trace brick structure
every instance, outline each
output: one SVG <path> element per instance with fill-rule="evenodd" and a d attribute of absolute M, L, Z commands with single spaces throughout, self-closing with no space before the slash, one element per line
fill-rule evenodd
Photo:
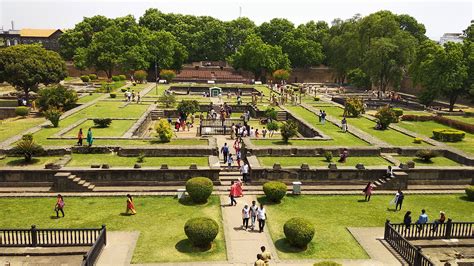
<path fill-rule="evenodd" d="M 59 29 L 23 29 L 19 30 L 0 31 L 0 47 L 6 47 L 21 44 L 32 44 L 37 43 L 42 44 L 45 49 L 56 51 L 59 51 L 59 44 L 58 39 L 63 33 L 63 31 Z"/>

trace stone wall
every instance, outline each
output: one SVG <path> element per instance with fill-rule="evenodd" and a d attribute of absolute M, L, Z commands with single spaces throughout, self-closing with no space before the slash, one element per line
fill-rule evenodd
<path fill-rule="evenodd" d="M 0 119 L 4 119 L 14 117 L 16 116 L 15 109 L 17 107 L 0 107 Z"/>

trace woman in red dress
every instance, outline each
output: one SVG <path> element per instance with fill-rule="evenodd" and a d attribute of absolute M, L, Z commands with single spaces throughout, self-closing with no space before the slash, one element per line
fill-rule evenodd
<path fill-rule="evenodd" d="M 129 210 L 133 216 L 134 214 L 135 216 L 136 212 L 132 196 L 129 194 L 127 194 L 127 208 L 126 213 L 129 213 Z"/>

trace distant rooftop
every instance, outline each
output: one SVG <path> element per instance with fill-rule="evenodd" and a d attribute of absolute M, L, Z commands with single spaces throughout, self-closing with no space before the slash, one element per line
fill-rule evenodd
<path fill-rule="evenodd" d="M 63 32 L 59 29 L 21 29 L 20 32 L 21 37 L 42 37 L 46 38 L 51 36 L 53 34 L 58 31 L 59 31 Z"/>

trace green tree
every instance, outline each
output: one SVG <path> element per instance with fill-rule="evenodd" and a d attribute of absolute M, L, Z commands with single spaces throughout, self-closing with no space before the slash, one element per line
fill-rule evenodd
<path fill-rule="evenodd" d="M 25 163 L 26 162 L 30 162 L 32 161 L 32 157 L 41 153 L 44 151 L 43 147 L 35 142 L 32 135 L 28 134 L 29 135 L 23 135 L 22 139 L 13 147 L 12 152 L 15 154 L 24 156 Z"/>
<path fill-rule="evenodd" d="M 296 34 L 292 33 L 288 33 L 281 41 L 283 52 L 287 53 L 293 67 L 304 67 L 317 66 L 323 62 L 324 56 L 322 49 L 322 45 L 315 41 L 301 37 L 296 36 Z"/>
<path fill-rule="evenodd" d="M 265 22 L 260 25 L 258 29 L 260 35 L 263 41 L 269 44 L 274 45 L 280 45 L 282 40 L 286 35 L 288 33 L 292 32 L 295 28 L 293 23 L 286 19 L 279 18 L 275 18 L 267 22 Z"/>
<path fill-rule="evenodd" d="M 238 49 L 236 53 L 229 58 L 230 61 L 234 68 L 251 71 L 254 75 L 256 80 L 265 80 L 268 73 L 271 73 L 277 69 L 284 69 L 288 70 L 290 67 L 290 62 L 287 55 L 283 53 L 281 47 L 277 46 L 273 46 L 265 43 L 257 35 L 250 35 L 246 40 L 245 44 Z"/>
<path fill-rule="evenodd" d="M 349 83 L 354 86 L 358 88 L 365 89 L 370 89 L 371 85 L 371 83 L 370 79 L 365 73 L 362 69 L 358 68 L 350 70 L 347 74 L 347 78 Z"/>
<path fill-rule="evenodd" d="M 289 139 L 293 137 L 297 136 L 298 132 L 298 125 L 293 121 L 290 120 L 286 122 L 280 127 L 280 132 L 284 143 L 288 143 Z"/>
<path fill-rule="evenodd" d="M 174 94 L 170 93 L 168 93 L 164 92 L 159 98 L 158 101 L 164 104 L 166 108 L 168 108 L 174 106 L 176 102 L 176 98 Z"/>
<path fill-rule="evenodd" d="M 389 125 L 398 121 L 398 118 L 393 110 L 388 106 L 381 107 L 378 111 L 375 116 L 378 120 L 383 130 L 388 128 Z"/>
<path fill-rule="evenodd" d="M 272 77 L 277 81 L 284 81 L 288 80 L 290 76 L 290 72 L 284 69 L 278 69 L 273 72 Z"/>
<path fill-rule="evenodd" d="M 77 102 L 78 98 L 76 91 L 67 88 L 61 85 L 54 85 L 56 86 L 51 86 L 44 88 L 39 91 L 39 95 L 37 101 L 39 108 L 44 111 L 50 108 L 55 108 L 63 110 L 68 110 L 73 108 Z"/>
<path fill-rule="evenodd" d="M 40 84 L 49 85 L 49 84 L 58 83 L 67 76 L 66 67 L 65 63 L 58 53 L 51 51 L 45 49 L 39 45 L 15 45 L 0 50 L 0 82 L 8 82 L 18 90 L 24 92 L 27 102 L 29 99 L 29 91 L 37 92 Z"/>
<path fill-rule="evenodd" d="M 54 107 L 50 107 L 45 111 L 43 113 L 46 118 L 50 121 L 54 128 L 57 128 L 59 125 L 60 118 L 62 114 L 62 111 Z"/>
<path fill-rule="evenodd" d="M 255 23 L 248 18 L 242 17 L 225 23 L 224 25 L 226 34 L 226 40 L 225 53 L 226 57 L 230 56 L 236 52 L 238 48 L 244 44 L 246 38 L 250 35 L 256 33 L 256 27 Z"/>
<path fill-rule="evenodd" d="M 195 100 L 183 100 L 178 104 L 177 108 L 178 112 L 179 112 L 186 115 L 193 114 L 199 111 L 200 110 L 199 103 Z"/>

